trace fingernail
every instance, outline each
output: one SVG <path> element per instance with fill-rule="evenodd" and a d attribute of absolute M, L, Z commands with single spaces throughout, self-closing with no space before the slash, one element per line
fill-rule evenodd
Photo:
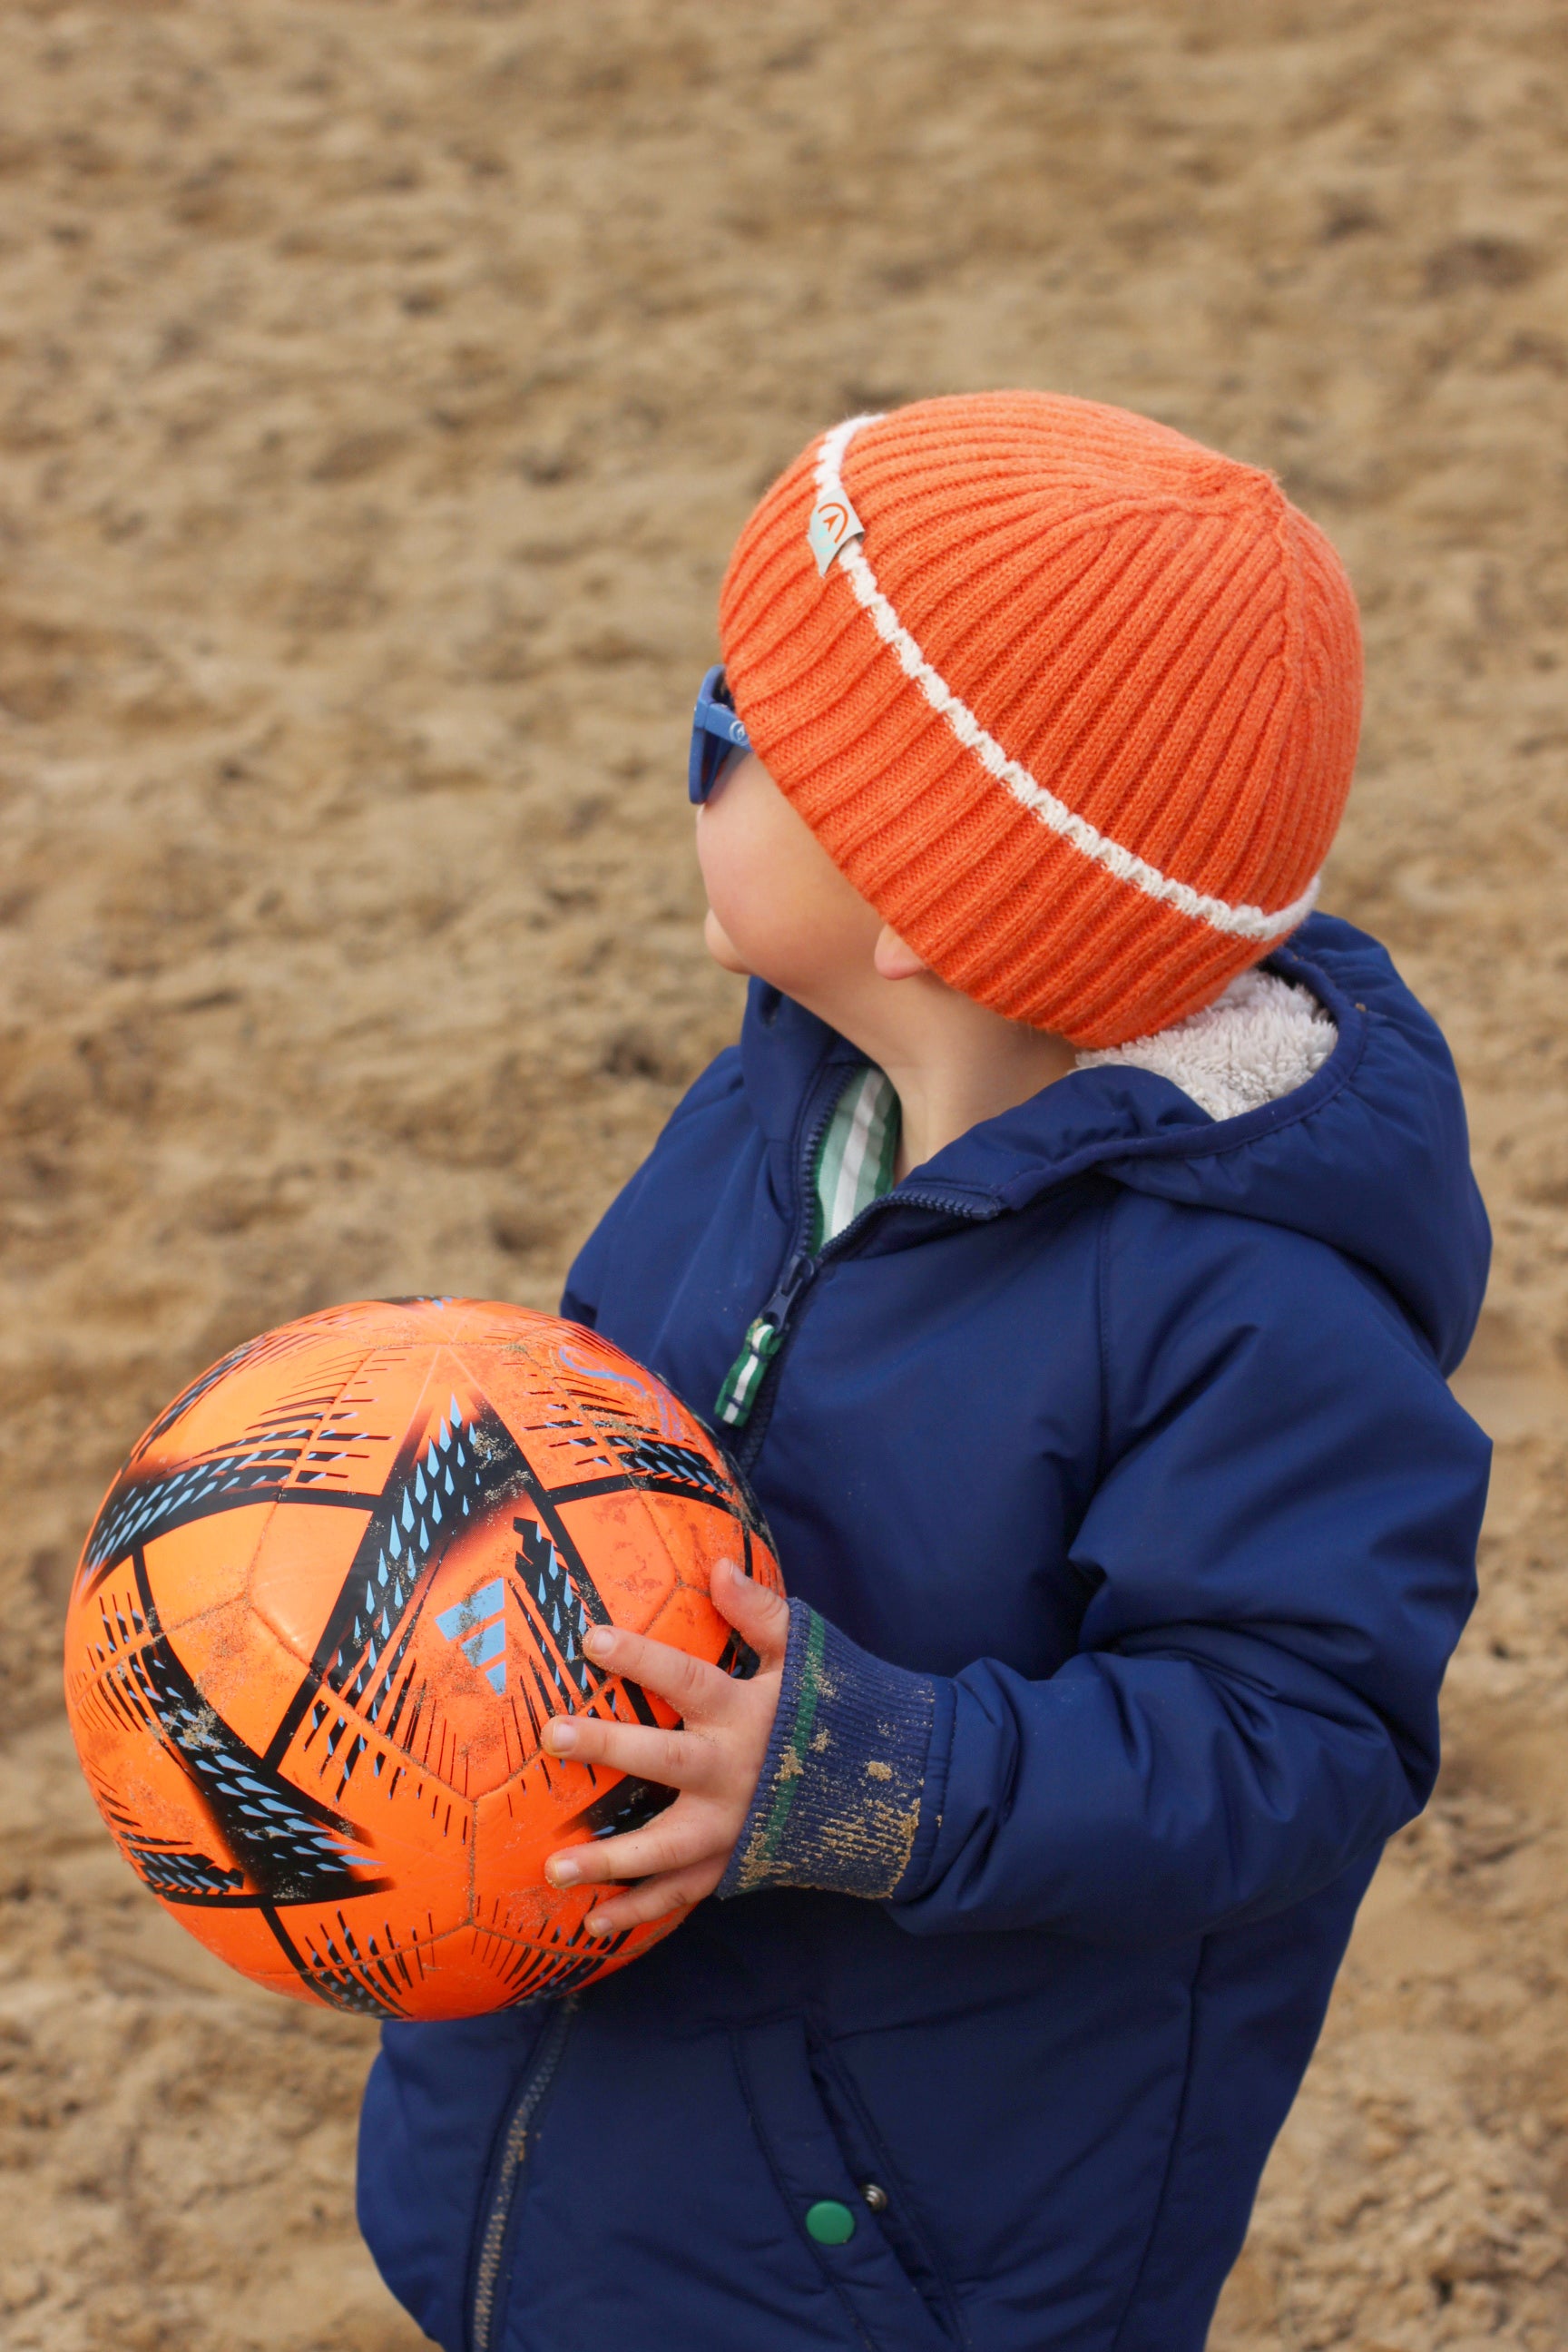
<path fill-rule="evenodd" d="M 580 1865 L 570 1855 L 562 1854 L 551 1858 L 546 1864 L 546 1876 L 554 1886 L 565 1888 L 577 1884 L 581 1876 Z"/>
<path fill-rule="evenodd" d="M 607 1656 L 613 1645 L 614 1635 L 609 1628 L 595 1627 L 587 1632 L 583 1638 L 583 1649 L 589 1656 L 601 1659 Z"/>
<path fill-rule="evenodd" d="M 551 1751 L 559 1754 L 569 1754 L 578 1744 L 578 1729 L 572 1722 L 557 1719 L 547 1725 L 544 1731 L 544 1743 Z"/>
<path fill-rule="evenodd" d="M 610 1923 L 602 1917 L 601 1914 L 596 1911 L 588 1915 L 583 1923 L 584 1933 L 596 1937 L 611 1932 Z"/>

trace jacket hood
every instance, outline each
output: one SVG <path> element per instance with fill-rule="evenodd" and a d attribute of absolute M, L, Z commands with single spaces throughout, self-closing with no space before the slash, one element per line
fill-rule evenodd
<path fill-rule="evenodd" d="M 1489 1226 L 1469 1165 L 1468 1129 L 1458 1078 L 1443 1036 L 1376 941 L 1338 919 L 1314 915 L 1263 968 L 1309 990 L 1331 1017 L 1338 1037 L 1314 1075 L 1290 1091 L 1239 1116 L 1215 1119 L 1166 1076 L 1125 1064 L 1080 1068 L 1006 1113 L 978 1124 L 908 1177 L 889 1199 L 975 1215 L 1022 1208 L 1047 1191 L 1094 1171 L 1131 1190 L 1277 1224 L 1317 1239 L 1372 1269 L 1399 1298 L 1447 1372 L 1463 1356 L 1480 1308 L 1489 1259 Z M 793 1185 L 807 1108 L 826 1066 L 859 1061 L 858 1051 L 812 1014 L 763 983 L 752 982 L 741 1047 L 747 1099 L 770 1145 L 781 1193 Z"/>

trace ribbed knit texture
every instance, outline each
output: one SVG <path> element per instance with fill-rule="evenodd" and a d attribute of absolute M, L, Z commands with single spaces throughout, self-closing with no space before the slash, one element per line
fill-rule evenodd
<path fill-rule="evenodd" d="M 933 1681 L 868 1654 L 796 1598 L 790 1602 L 791 1624 L 780 1695 L 769 1744 L 748 1814 L 716 1892 L 721 1898 L 771 1885 L 806 1886 L 881 1900 L 894 1894 L 910 1864 L 919 1830 L 927 1763 L 937 1711 Z"/>
<path fill-rule="evenodd" d="M 1241 935 L 1168 903 L 1085 853 L 990 773 L 883 640 L 849 576 L 857 551 L 929 666 L 1007 757 L 1113 845 L 1225 908 L 1277 914 L 1309 891 L 1332 838 L 1349 788 L 1361 713 L 1361 641 L 1352 593 L 1331 546 L 1269 478 L 1131 413 L 1058 395 L 1005 392 L 925 401 L 862 424 L 848 441 L 841 478 L 865 536 L 821 576 L 806 539 L 823 442 L 815 442 L 763 498 L 740 538 L 721 594 L 721 646 L 736 705 L 768 770 L 848 879 L 946 982 L 1008 1015 L 1098 1047 L 1152 1033 L 1204 1006 L 1279 940 Z"/>

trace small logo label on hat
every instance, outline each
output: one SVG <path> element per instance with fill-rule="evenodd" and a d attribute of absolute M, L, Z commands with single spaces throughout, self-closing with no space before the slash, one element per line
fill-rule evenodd
<path fill-rule="evenodd" d="M 864 526 L 841 488 L 819 497 L 808 521 L 807 537 L 820 576 L 825 576 L 829 566 L 850 540 L 864 537 Z"/>

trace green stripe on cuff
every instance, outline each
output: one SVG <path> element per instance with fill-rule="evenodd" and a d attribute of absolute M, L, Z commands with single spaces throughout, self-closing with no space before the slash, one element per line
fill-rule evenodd
<path fill-rule="evenodd" d="M 928 1758 L 936 1717 L 937 1687 L 931 1678 L 872 1657 L 796 1598 L 790 1604 L 791 1623 L 779 1706 L 749 1812 L 716 1892 L 721 1899 L 769 1886 L 813 1887 L 879 1900 L 893 1895 L 910 1865 L 925 1806 Z"/>
<path fill-rule="evenodd" d="M 809 1747 L 820 1693 L 825 1630 L 823 1618 L 812 1612 L 795 1720 L 788 1747 L 780 1761 L 778 1783 L 760 1842 L 759 1859 L 763 1864 L 774 1854 L 786 1824 Z"/>

